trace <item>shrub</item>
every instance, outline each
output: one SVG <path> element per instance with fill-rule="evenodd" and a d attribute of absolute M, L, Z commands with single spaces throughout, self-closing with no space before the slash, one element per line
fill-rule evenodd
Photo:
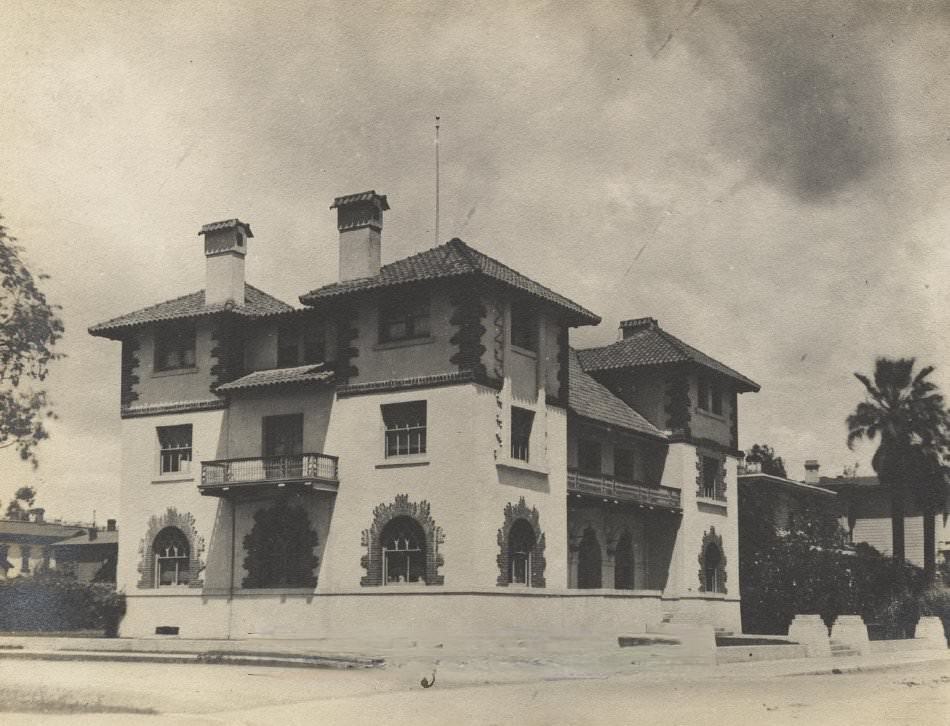
<path fill-rule="evenodd" d="M 125 611 L 125 595 L 117 592 L 113 585 L 98 583 L 82 583 L 50 573 L 29 578 L 19 578 L 0 582 L 0 630 L 13 631 L 55 631 L 89 629 L 102 629 L 111 637 L 117 633 L 118 624 Z"/>

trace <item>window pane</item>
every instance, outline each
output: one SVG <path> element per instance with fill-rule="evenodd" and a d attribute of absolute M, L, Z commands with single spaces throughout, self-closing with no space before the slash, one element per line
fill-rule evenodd
<path fill-rule="evenodd" d="M 512 427 L 511 434 L 511 454 L 512 458 L 528 462 L 529 458 L 529 452 L 530 442 L 534 413 L 528 410 L 516 407 L 512 407 L 511 412 Z"/>
<path fill-rule="evenodd" d="M 700 377 L 698 381 L 698 400 L 697 404 L 699 409 L 708 410 L 709 406 L 709 385 L 708 380 L 704 377 Z"/>
<path fill-rule="evenodd" d="M 190 425 L 158 427 L 157 431 L 160 447 L 160 473 L 186 473 L 190 471 L 190 463 L 192 459 L 192 426 Z"/>
<path fill-rule="evenodd" d="M 385 428 L 385 442 L 384 446 L 385 456 L 396 456 L 425 453 L 427 436 L 426 407 L 426 401 L 417 401 L 400 404 L 389 404 L 381 407 Z"/>
<path fill-rule="evenodd" d="M 190 367 L 194 367 L 196 363 L 195 350 L 195 330 L 194 323 L 185 321 L 174 325 L 161 326 L 155 329 L 154 366 L 156 370 L 167 370 Z"/>
<path fill-rule="evenodd" d="M 379 337 L 381 342 L 394 341 L 429 336 L 429 328 L 430 305 L 428 297 L 421 297 L 407 298 L 403 295 L 398 297 L 389 297 L 382 302 L 379 309 Z"/>
<path fill-rule="evenodd" d="M 538 316 L 532 306 L 524 302 L 512 304 L 511 313 L 511 344 L 521 348 L 537 352 Z"/>

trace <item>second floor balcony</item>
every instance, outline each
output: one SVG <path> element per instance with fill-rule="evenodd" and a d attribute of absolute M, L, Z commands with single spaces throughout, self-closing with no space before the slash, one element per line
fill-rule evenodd
<path fill-rule="evenodd" d="M 227 459 L 202 462 L 201 482 L 198 489 L 203 495 L 218 496 L 227 496 L 242 492 L 281 488 L 289 485 L 323 491 L 336 491 L 338 487 L 338 457 L 320 453 L 306 453 L 276 456 Z"/>
<path fill-rule="evenodd" d="M 681 511 L 681 498 L 679 490 L 667 487 L 636 482 L 622 481 L 604 473 L 587 473 L 576 469 L 568 468 L 567 486 L 568 492 L 622 502 L 633 503 L 649 507 L 677 511 Z"/>

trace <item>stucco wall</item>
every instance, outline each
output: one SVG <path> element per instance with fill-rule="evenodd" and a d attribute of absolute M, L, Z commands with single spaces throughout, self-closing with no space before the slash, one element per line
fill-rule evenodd
<path fill-rule="evenodd" d="M 139 365 L 135 372 L 139 379 L 134 389 L 139 396 L 134 405 L 159 404 L 183 401 L 211 400 L 216 397 L 209 391 L 212 382 L 211 368 L 215 361 L 211 358 L 211 352 L 215 345 L 212 339 L 212 322 L 206 319 L 199 319 L 196 323 L 196 331 L 195 368 L 169 371 L 154 371 L 154 353 L 155 331 L 149 327 L 140 334 L 141 345 L 135 356 L 139 359 Z"/>
<path fill-rule="evenodd" d="M 713 440 L 725 446 L 732 446 L 731 423 L 731 418 L 733 406 L 733 397 L 730 389 L 723 383 L 722 398 L 722 414 L 715 414 L 711 411 L 700 409 L 698 405 L 698 393 L 699 377 L 692 374 L 689 378 L 690 392 L 690 430 L 693 437 Z"/>
<path fill-rule="evenodd" d="M 294 414 L 303 414 L 303 453 L 319 453 L 336 454 L 326 448 L 326 439 L 334 404 L 334 394 L 331 388 L 301 387 L 296 389 L 268 388 L 233 396 L 226 417 L 227 436 L 222 438 L 222 447 L 215 458 L 257 457 L 262 455 L 263 418 L 267 416 Z"/>

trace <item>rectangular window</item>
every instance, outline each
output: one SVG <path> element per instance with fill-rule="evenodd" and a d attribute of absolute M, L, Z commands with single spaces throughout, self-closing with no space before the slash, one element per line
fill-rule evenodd
<path fill-rule="evenodd" d="M 626 482 L 633 482 L 635 479 L 635 458 L 633 449 L 623 448 L 614 448 L 614 475 L 616 479 Z"/>
<path fill-rule="evenodd" d="M 601 475 L 602 471 L 601 446 L 599 442 L 587 439 L 580 439 L 578 442 L 578 467 L 581 472 L 588 474 Z"/>
<path fill-rule="evenodd" d="M 385 428 L 385 458 L 426 453 L 427 412 L 426 401 L 415 401 L 404 403 L 383 405 L 381 409 Z"/>
<path fill-rule="evenodd" d="M 285 323 L 278 328 L 277 339 L 277 367 L 281 368 L 302 365 L 316 364 L 325 361 L 325 349 L 324 344 L 325 332 L 323 326 L 312 322 L 305 325 L 293 323 Z"/>
<path fill-rule="evenodd" d="M 192 368 L 196 367 L 196 335 L 194 322 L 185 321 L 170 325 L 159 326 L 155 330 L 154 367 L 155 371 L 161 371 Z"/>
<path fill-rule="evenodd" d="M 192 457 L 192 425 L 186 425 L 158 427 L 157 432 L 160 448 L 160 474 L 181 473 L 186 473 L 190 472 Z"/>
<path fill-rule="evenodd" d="M 513 406 L 511 412 L 511 458 L 529 462 L 531 432 L 533 423 L 534 412 Z"/>
<path fill-rule="evenodd" d="M 710 390 L 711 402 L 710 408 L 715 415 L 723 415 L 723 396 L 721 387 L 717 383 L 713 383 Z"/>
<path fill-rule="evenodd" d="M 538 344 L 538 327 L 539 323 L 537 313 L 533 306 L 522 302 L 511 304 L 511 333 L 510 337 L 511 345 L 527 350 L 537 352 Z"/>
<path fill-rule="evenodd" d="M 710 392 L 708 379 L 704 376 L 700 376 L 698 379 L 698 384 L 697 407 L 702 410 L 709 410 L 709 398 Z"/>
<path fill-rule="evenodd" d="M 379 339 L 380 343 L 428 337 L 430 333 L 430 305 L 428 297 L 418 295 L 410 297 L 403 295 L 398 297 L 388 297 L 379 310 Z"/>
<path fill-rule="evenodd" d="M 721 464 L 719 459 L 712 457 L 702 456 L 702 485 L 699 494 L 702 497 L 716 499 L 723 499 L 720 480 Z"/>

